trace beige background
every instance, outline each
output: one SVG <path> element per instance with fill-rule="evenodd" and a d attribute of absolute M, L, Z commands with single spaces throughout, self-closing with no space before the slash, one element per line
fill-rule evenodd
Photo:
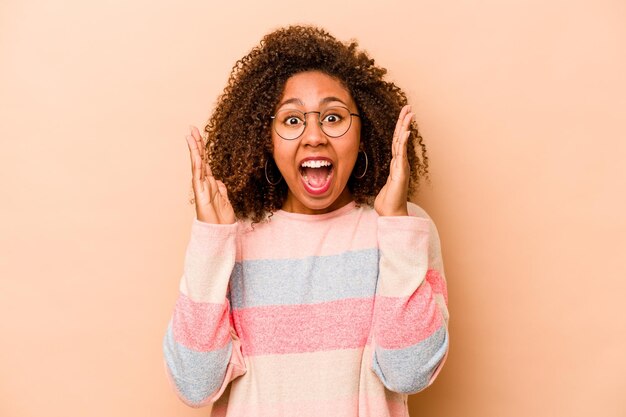
<path fill-rule="evenodd" d="M 189 410 L 173 395 L 162 370 L 161 340 L 174 303 L 193 211 L 188 202 L 191 176 L 184 137 L 188 124 L 203 124 L 224 84 L 232 65 L 273 28 L 290 23 L 311 22 L 324 26 L 341 39 L 356 38 L 409 94 L 430 153 L 432 184 L 416 199 L 433 216 L 441 233 L 450 295 L 451 347 L 447 364 L 433 387 L 410 398 L 411 416 L 626 416 L 625 266 L 626 233 L 624 160 L 626 156 L 626 4 L 623 0 L 577 1 L 423 1 L 368 4 L 357 0 L 302 2 L 217 2 L 1 0 L 0 5 L 0 416 L 204 416 L 208 409 Z"/>

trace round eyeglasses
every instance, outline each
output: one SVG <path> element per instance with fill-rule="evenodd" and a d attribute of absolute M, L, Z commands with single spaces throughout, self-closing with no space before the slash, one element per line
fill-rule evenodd
<path fill-rule="evenodd" d="M 360 117 L 360 115 L 350 112 L 346 107 L 331 107 L 321 111 L 302 112 L 298 110 L 286 109 L 278 111 L 272 118 L 275 132 L 282 138 L 286 140 L 294 140 L 300 137 L 305 130 L 307 124 L 306 117 L 307 114 L 317 114 L 319 124 L 323 133 L 328 137 L 335 138 L 342 136 L 350 129 L 352 121 L 352 116 Z"/>

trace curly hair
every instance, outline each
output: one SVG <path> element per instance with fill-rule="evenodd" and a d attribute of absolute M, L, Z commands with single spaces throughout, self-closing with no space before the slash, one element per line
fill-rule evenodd
<path fill-rule="evenodd" d="M 392 136 L 400 110 L 408 102 L 405 93 L 393 83 L 383 80 L 387 70 L 376 65 L 366 52 L 359 50 L 357 42 L 342 43 L 323 29 L 307 26 L 289 26 L 267 34 L 260 43 L 234 65 L 227 83 L 205 128 L 207 138 L 206 149 L 213 175 L 224 183 L 237 218 L 259 222 L 282 206 L 288 190 L 285 180 L 273 185 L 266 180 L 265 163 L 272 160 L 271 118 L 281 97 L 286 81 L 295 74 L 307 71 L 320 71 L 338 80 L 351 95 L 361 116 L 361 149 L 367 153 L 368 163 L 366 175 L 359 179 L 352 175 L 347 184 L 357 204 L 373 204 L 374 199 L 387 180 L 391 158 Z M 409 196 L 418 189 L 420 178 L 428 178 L 428 160 L 425 146 L 416 124 L 412 122 L 407 154 L 410 167 Z M 361 174 L 365 168 L 364 158 L 358 158 L 353 171 Z M 417 146 L 421 152 L 417 154 Z"/>

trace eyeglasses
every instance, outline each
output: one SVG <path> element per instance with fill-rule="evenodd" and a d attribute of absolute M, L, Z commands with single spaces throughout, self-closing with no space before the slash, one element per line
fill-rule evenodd
<path fill-rule="evenodd" d="M 331 107 L 321 111 L 302 112 L 298 110 L 290 109 L 279 110 L 272 118 L 275 132 L 282 138 L 286 140 L 294 140 L 300 137 L 305 130 L 307 124 L 306 115 L 312 113 L 318 115 L 318 122 L 324 134 L 332 138 L 336 138 L 342 136 L 350 129 L 352 121 L 352 116 L 360 117 L 360 115 L 350 112 L 346 107 Z"/>

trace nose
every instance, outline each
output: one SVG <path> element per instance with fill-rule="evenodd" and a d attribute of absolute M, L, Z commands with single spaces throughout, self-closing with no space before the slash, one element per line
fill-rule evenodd
<path fill-rule="evenodd" d="M 306 123 L 304 132 L 302 133 L 301 142 L 304 145 L 316 146 L 327 143 L 328 139 L 322 130 L 320 120 L 319 121 L 320 113 L 318 112 L 305 112 Z"/>

